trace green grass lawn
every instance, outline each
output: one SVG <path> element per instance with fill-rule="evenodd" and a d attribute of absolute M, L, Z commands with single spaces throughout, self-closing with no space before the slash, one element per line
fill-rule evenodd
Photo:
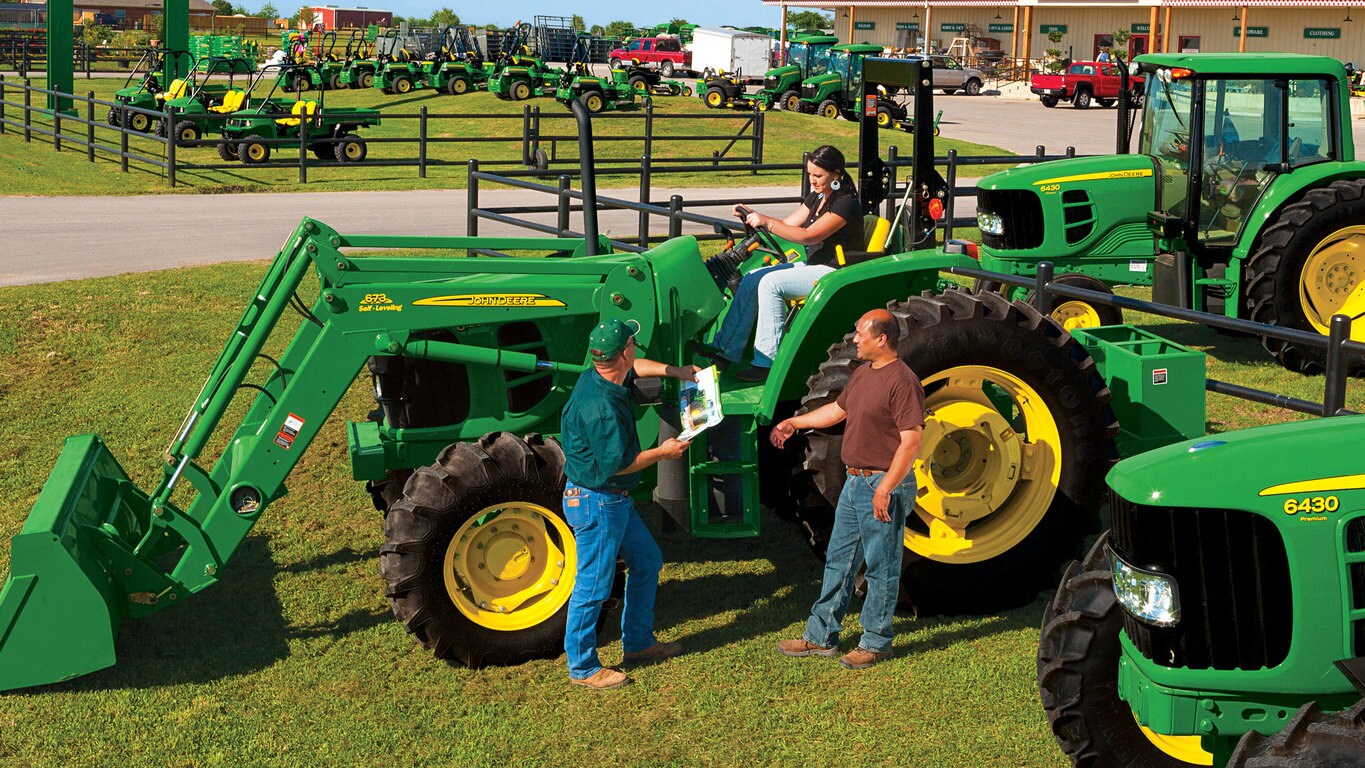
<path fill-rule="evenodd" d="M 659 533 L 665 559 L 656 622 L 662 638 L 682 640 L 688 655 L 636 671 L 636 686 L 601 694 L 569 687 L 562 659 L 474 671 L 432 660 L 390 615 L 378 566 L 382 522 L 361 485 L 349 479 L 343 422 L 363 418 L 373 403 L 363 374 L 289 480 L 289 495 L 273 505 L 223 572 L 223 583 L 150 618 L 125 622 L 117 644 L 119 665 L 61 685 L 0 695 L 0 762 L 9 765 L 590 765 L 715 765 L 1060 766 L 1066 763 L 1048 731 L 1036 689 L 1034 656 L 1043 601 L 994 617 L 897 617 L 896 660 L 853 674 L 826 658 L 788 659 L 775 653 L 775 641 L 798 633 L 818 585 L 820 567 L 793 526 L 767 517 L 759 540 L 716 541 Z M 265 266 L 258 261 L 0 290 L 8 318 L 0 330 L 0 573 L 8 569 L 8 536 L 20 528 L 67 434 L 99 432 L 141 488 L 155 485 L 160 457 Z M 1255 342 L 1143 317 L 1128 320 L 1209 352 L 1210 376 L 1319 400 L 1323 379 L 1289 374 L 1271 363 Z M 1212 397 L 1208 421 L 1215 432 L 1283 420 L 1285 412 Z M 604 662 L 616 663 L 621 651 L 617 631 L 604 637 Z M 1357 386 L 1347 405 L 1365 406 Z"/>
<path fill-rule="evenodd" d="M 0 138 L 0 166 L 12 169 L 5 195 L 109 195 L 251 191 L 334 191 L 463 188 L 467 180 L 467 162 L 472 156 L 487 161 L 520 161 L 523 106 L 537 105 L 544 115 L 542 134 L 568 137 L 553 148 L 555 158 L 574 161 L 559 168 L 577 170 L 577 129 L 566 108 L 550 97 L 521 102 L 503 101 L 484 91 L 456 97 L 424 89 L 400 97 L 369 89 L 328 92 L 324 101 L 327 108 L 374 108 L 384 110 L 384 124 L 364 131 L 371 161 L 417 161 L 418 145 L 384 142 L 418 136 L 418 113 L 424 105 L 428 111 L 428 136 L 432 139 L 515 137 L 516 141 L 431 144 L 427 159 L 454 164 L 428 166 L 427 179 L 419 178 L 417 166 L 363 166 L 352 168 L 309 168 L 307 184 L 299 184 L 298 149 L 277 151 L 274 160 L 289 160 L 295 167 L 272 169 L 243 169 L 238 163 L 221 170 L 179 168 L 175 190 L 168 187 L 164 169 L 135 161 L 127 174 L 121 173 L 117 155 L 98 154 L 96 163 L 87 162 L 84 147 L 68 144 L 58 153 L 49 137 L 34 134 L 31 144 L 11 125 Z M 725 149 L 728 140 L 685 139 L 689 136 L 734 136 L 748 119 L 748 113 L 708 110 L 697 97 L 655 97 L 656 135 L 685 138 L 656 140 L 651 152 L 657 163 L 673 158 L 706 158 Z M 766 114 L 764 161 L 768 163 L 799 163 L 802 153 L 827 142 L 841 148 L 852 163 L 857 157 L 857 124 L 802 114 L 773 112 Z M 655 173 L 653 187 L 743 187 L 790 184 L 796 175 L 792 169 L 755 174 L 712 168 L 710 163 L 690 163 L 684 173 Z M 626 158 L 636 163 L 646 150 L 642 139 L 618 140 L 641 134 L 640 120 L 619 120 L 606 116 L 593 122 L 598 158 Z M 964 155 L 1004 155 L 1004 150 L 941 137 L 935 151 L 941 157 L 954 148 Z M 76 81 L 78 95 L 93 91 L 98 99 L 110 100 L 123 81 L 109 78 Z M 212 145 L 179 149 L 178 163 L 223 164 Z M 104 124 L 105 107 L 96 108 L 96 142 L 118 148 L 119 132 Z M 165 144 L 143 138 L 132 138 L 129 150 L 164 161 Z M 908 156 L 912 143 L 909 133 L 882 131 L 882 155 L 894 143 Z M 599 187 L 637 186 L 636 176 L 608 176 L 599 169 Z M 728 157 L 749 156 L 748 138 L 730 148 Z M 66 121 L 63 133 L 84 138 L 86 126 Z M 35 114 L 33 125 L 51 131 L 51 118 Z M 669 115 L 707 115 L 707 120 L 670 120 Z M 22 109 L 8 106 L 6 117 L 22 122 Z M 506 115 L 497 119 L 474 120 L 461 117 L 470 114 Z M 23 93 L 7 92 L 7 101 L 22 103 Z M 994 169 L 974 166 L 967 175 L 978 176 Z M 269 82 L 257 89 L 264 96 Z"/>

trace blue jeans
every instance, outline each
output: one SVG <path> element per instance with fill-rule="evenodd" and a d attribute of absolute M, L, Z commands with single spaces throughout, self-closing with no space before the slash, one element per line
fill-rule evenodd
<path fill-rule="evenodd" d="M 597 652 L 597 628 L 603 604 L 610 595 L 615 575 L 618 553 L 625 559 L 627 571 L 621 629 L 623 650 L 628 653 L 644 650 L 656 643 L 653 633 L 654 607 L 659 574 L 662 566 L 662 554 L 628 495 L 586 489 L 569 481 L 564 494 L 564 514 L 575 535 L 577 556 L 575 580 L 568 606 L 565 646 L 570 678 L 585 679 L 602 669 Z"/>
<path fill-rule="evenodd" d="M 890 522 L 880 522 L 873 516 L 873 496 L 885 473 L 848 477 L 840 496 L 827 552 L 821 592 L 811 611 L 804 635 L 807 641 L 823 647 L 835 647 L 843 628 L 841 623 L 850 601 L 859 567 L 866 561 L 867 592 L 861 615 L 863 635 L 858 647 L 877 653 L 890 652 L 894 635 L 892 620 L 898 594 L 904 530 L 908 510 L 912 508 L 916 493 L 915 475 L 912 471 L 891 495 Z"/>
<path fill-rule="evenodd" d="M 820 276 L 833 271 L 832 267 L 797 262 L 774 265 L 750 272 L 743 277 L 737 289 L 728 313 L 712 341 L 722 357 L 733 362 L 742 360 L 750 330 L 755 328 L 753 365 L 760 367 L 771 367 L 784 333 L 786 301 L 807 296 Z"/>

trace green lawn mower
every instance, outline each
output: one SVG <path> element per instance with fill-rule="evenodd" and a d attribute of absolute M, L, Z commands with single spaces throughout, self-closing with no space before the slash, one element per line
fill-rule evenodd
<path fill-rule="evenodd" d="M 373 57 L 374 41 L 367 39 L 360 30 L 354 30 L 348 40 L 342 65 L 338 79 L 339 86 L 354 89 L 372 87 L 378 64 Z"/>
<path fill-rule="evenodd" d="M 379 66 L 372 85 L 384 93 L 403 95 L 415 90 L 428 87 L 427 73 L 420 55 L 399 44 L 398 37 L 399 29 L 389 29 L 377 42 L 377 49 L 381 51 L 378 57 Z"/>
<path fill-rule="evenodd" d="M 451 95 L 461 95 L 470 91 L 487 88 L 489 70 L 485 68 L 483 56 L 467 27 L 446 27 L 442 34 L 439 58 L 428 68 L 427 83 L 431 88 L 444 91 Z"/>
<path fill-rule="evenodd" d="M 576 101 L 581 102 L 588 112 L 594 114 L 607 109 L 626 109 L 634 107 L 637 91 L 633 84 L 627 80 L 627 71 L 623 69 L 613 69 L 611 78 L 603 78 L 592 75 L 589 62 L 591 36 L 583 34 L 576 39 L 568 69 L 562 73 L 554 95 L 559 102 L 567 106 Z"/>

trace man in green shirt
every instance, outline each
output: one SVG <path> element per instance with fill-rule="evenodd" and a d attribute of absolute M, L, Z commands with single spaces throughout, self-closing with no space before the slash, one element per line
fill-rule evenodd
<path fill-rule="evenodd" d="M 599 324 L 590 335 L 589 350 L 594 366 L 581 375 L 565 407 L 561 425 L 567 483 L 564 495 L 564 516 L 574 530 L 577 559 L 575 581 L 568 607 L 565 646 L 571 682 L 596 689 L 617 688 L 631 681 L 624 672 L 601 666 L 595 640 L 600 613 L 613 585 L 618 553 L 625 559 L 627 571 L 622 619 L 622 643 L 625 662 L 666 659 L 682 652 L 680 642 L 658 643 L 653 634 L 653 608 L 663 556 L 636 509 L 629 493 L 638 484 L 640 471 L 662 460 L 682 458 L 690 444 L 671 438 L 656 448 L 641 450 L 628 388 L 636 377 L 668 376 L 691 381 L 698 369 L 694 366 L 671 366 L 637 357 L 637 323 L 612 319 Z"/>

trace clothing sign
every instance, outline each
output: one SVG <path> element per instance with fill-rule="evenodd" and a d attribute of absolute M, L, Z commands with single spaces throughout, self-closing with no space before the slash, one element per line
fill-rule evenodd
<path fill-rule="evenodd" d="M 1303 35 L 1305 39 L 1339 39 L 1341 36 L 1341 28 L 1305 28 Z"/>
<path fill-rule="evenodd" d="M 854 21 L 854 29 L 859 30 L 875 30 L 875 21 Z"/>
<path fill-rule="evenodd" d="M 991 33 L 1010 33 L 1014 31 L 1014 25 L 1011 23 L 990 23 L 987 30 Z"/>
<path fill-rule="evenodd" d="M 1263 38 L 1268 37 L 1268 26 L 1253 26 L 1247 28 L 1247 38 Z M 1240 37 L 1242 29 L 1241 27 L 1234 27 L 1234 38 Z"/>
<path fill-rule="evenodd" d="M 961 32 L 966 30 L 966 26 L 965 23 L 942 23 L 940 29 L 944 32 Z"/>
<path fill-rule="evenodd" d="M 1054 24 L 1050 25 L 1041 25 L 1039 29 L 1041 34 L 1047 34 L 1055 31 L 1064 34 L 1067 32 L 1067 25 L 1063 24 Z"/>

